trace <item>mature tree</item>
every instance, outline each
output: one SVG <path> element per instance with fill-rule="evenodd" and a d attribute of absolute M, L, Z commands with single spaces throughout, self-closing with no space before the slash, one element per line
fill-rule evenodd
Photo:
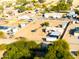
<path fill-rule="evenodd" d="M 16 0 L 17 2 L 18 3 L 23 5 L 23 6 L 27 4 L 28 3 L 30 2 L 26 0 Z"/>
<path fill-rule="evenodd" d="M 77 51 L 77 56 L 79 56 L 79 51 Z"/>
<path fill-rule="evenodd" d="M 70 8 L 69 4 L 67 4 L 63 2 L 62 2 L 57 5 L 57 9 L 58 11 L 67 10 Z"/>
<path fill-rule="evenodd" d="M 3 10 L 4 9 L 2 5 L 0 5 L 0 10 Z"/>
<path fill-rule="evenodd" d="M 41 3 L 43 3 L 47 0 L 37 0 Z"/>
<path fill-rule="evenodd" d="M 79 10 L 77 9 L 73 10 L 75 11 L 75 13 L 79 15 Z"/>
<path fill-rule="evenodd" d="M 65 0 L 60 0 L 60 2 L 65 2 Z"/>
<path fill-rule="evenodd" d="M 20 12 L 24 12 L 26 10 L 25 6 L 18 6 L 14 8 L 19 10 L 18 11 L 20 14 Z"/>
<path fill-rule="evenodd" d="M 70 54 L 69 49 L 69 45 L 67 44 L 68 43 L 62 40 L 57 40 L 59 41 L 53 42 L 52 46 L 49 46 L 47 54 L 45 55 L 45 59 L 74 59 L 72 55 Z"/>
<path fill-rule="evenodd" d="M 34 3 L 38 2 L 36 0 L 32 0 L 33 4 Z"/>
<path fill-rule="evenodd" d="M 38 56 L 34 57 L 34 59 L 44 59 L 41 57 L 36 57 Z"/>
<path fill-rule="evenodd" d="M 5 54 L 4 55 L 3 59 L 31 59 L 29 58 L 33 59 L 32 58 L 33 55 L 31 55 L 32 53 L 33 52 L 29 50 L 35 48 L 36 44 L 37 45 L 36 43 L 31 41 L 32 42 L 21 41 L 17 41 L 17 42 L 10 44 L 7 46 L 7 50 Z"/>
<path fill-rule="evenodd" d="M 64 2 L 64 0 L 60 0 L 62 1 L 58 3 L 57 6 L 55 6 L 51 5 L 50 8 L 51 11 L 65 11 L 70 9 L 70 5 L 69 4 Z"/>
<path fill-rule="evenodd" d="M 73 2 L 73 0 L 67 0 L 67 3 L 71 6 Z"/>
<path fill-rule="evenodd" d="M 49 22 L 45 22 L 40 25 L 42 26 L 49 26 Z"/>

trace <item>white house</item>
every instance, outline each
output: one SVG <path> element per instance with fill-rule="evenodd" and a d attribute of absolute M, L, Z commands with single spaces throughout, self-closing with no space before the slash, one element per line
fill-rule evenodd
<path fill-rule="evenodd" d="M 52 12 L 54 13 L 45 13 L 44 16 L 46 18 L 52 17 L 53 18 L 62 18 L 63 14 L 61 13 L 56 13 Z"/>
<path fill-rule="evenodd" d="M 30 19 L 30 17 L 26 15 L 21 15 L 23 16 L 19 16 L 18 19 Z"/>
<path fill-rule="evenodd" d="M 46 41 L 54 41 L 58 40 L 58 39 L 60 35 L 60 33 L 56 31 L 51 32 L 49 35 L 46 36 Z"/>

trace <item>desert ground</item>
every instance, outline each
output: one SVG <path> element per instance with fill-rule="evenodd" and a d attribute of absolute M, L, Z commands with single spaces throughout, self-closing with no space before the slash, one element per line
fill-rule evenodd
<path fill-rule="evenodd" d="M 43 39 L 46 35 L 47 34 L 42 31 L 42 28 L 40 24 L 42 24 L 44 22 L 49 22 L 50 26 L 58 26 L 58 25 L 63 23 L 64 22 L 68 22 L 66 19 L 65 21 L 59 20 L 36 20 L 30 23 L 25 27 L 21 29 L 16 33 L 14 37 L 24 37 L 30 40 L 37 41 L 38 42 L 42 42 L 42 37 Z M 36 32 L 30 32 L 35 29 L 36 29 L 37 29 Z"/>

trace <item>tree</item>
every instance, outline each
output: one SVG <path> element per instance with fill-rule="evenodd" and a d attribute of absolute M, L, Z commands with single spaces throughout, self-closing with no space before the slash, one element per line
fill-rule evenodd
<path fill-rule="evenodd" d="M 32 0 L 33 4 L 34 3 L 38 2 L 36 0 Z"/>
<path fill-rule="evenodd" d="M 47 22 L 45 22 L 40 25 L 42 26 L 49 26 L 49 23 Z"/>
<path fill-rule="evenodd" d="M 14 43 L 8 45 L 6 49 L 7 49 L 6 53 L 4 54 L 3 59 L 31 59 L 29 58 L 33 59 L 32 58 L 33 54 L 32 56 L 32 51 L 29 50 L 36 47 L 34 46 L 38 45 L 34 42 L 32 40 L 31 42 L 27 42 L 23 40 L 19 40 L 21 41 L 18 41 Z"/>
<path fill-rule="evenodd" d="M 34 59 L 44 59 L 41 57 L 36 57 L 38 56 L 34 57 Z"/>
<path fill-rule="evenodd" d="M 79 56 L 79 51 L 77 51 L 77 56 Z"/>
<path fill-rule="evenodd" d="M 49 46 L 48 49 L 47 54 L 46 54 L 44 59 L 74 59 L 72 55 L 71 55 L 69 51 L 69 47 L 68 43 L 63 40 L 59 40 L 54 42 L 53 42 L 52 46 Z"/>
<path fill-rule="evenodd" d="M 26 10 L 25 6 L 18 6 L 14 8 L 19 10 L 17 11 L 20 13 L 25 11 Z"/>
<path fill-rule="evenodd" d="M 67 3 L 71 6 L 73 2 L 73 0 L 67 0 Z"/>
<path fill-rule="evenodd" d="M 3 10 L 4 9 L 2 5 L 0 5 L 0 10 Z"/>
<path fill-rule="evenodd" d="M 67 4 L 63 2 L 60 3 L 56 6 L 58 11 L 69 10 L 70 7 L 69 4 Z"/>
<path fill-rule="evenodd" d="M 60 4 L 62 2 L 65 2 L 65 0 L 60 0 Z"/>
<path fill-rule="evenodd" d="M 52 8 L 49 10 L 54 11 L 59 11 L 57 12 L 62 11 L 66 11 L 70 9 L 70 6 L 67 2 L 66 4 L 64 0 L 62 0 L 56 5 L 58 6 L 52 6 L 54 5 L 49 6 Z"/>
<path fill-rule="evenodd" d="M 23 6 L 27 4 L 28 3 L 30 3 L 26 0 L 17 0 L 15 1 L 19 4 L 22 4 Z"/>
<path fill-rule="evenodd" d="M 41 3 L 44 3 L 46 1 L 44 0 L 37 0 Z"/>
<path fill-rule="evenodd" d="M 75 11 L 74 9 L 75 13 L 79 15 L 79 10 L 75 9 Z"/>

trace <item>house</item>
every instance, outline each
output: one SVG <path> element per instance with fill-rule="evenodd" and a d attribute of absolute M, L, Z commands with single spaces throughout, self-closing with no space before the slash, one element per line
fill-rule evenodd
<path fill-rule="evenodd" d="M 30 17 L 26 15 L 21 15 L 23 16 L 19 16 L 18 19 L 30 19 Z"/>
<path fill-rule="evenodd" d="M 51 33 L 46 36 L 46 41 L 54 41 L 58 40 L 58 39 L 60 35 L 60 33 L 56 31 L 52 31 Z"/>
<path fill-rule="evenodd" d="M 77 15 L 74 10 L 72 10 L 68 12 L 67 15 L 68 17 L 72 17 L 73 18 L 77 16 Z"/>
<path fill-rule="evenodd" d="M 0 26 L 0 31 L 6 32 L 11 29 L 10 27 L 6 26 Z"/>
<path fill-rule="evenodd" d="M 4 26 L 0 26 L 0 31 L 1 31 L 9 35 L 13 35 L 20 29 L 16 27 L 12 27 Z"/>
<path fill-rule="evenodd" d="M 10 30 L 7 31 L 7 34 L 9 35 L 13 35 L 20 29 L 17 27 L 11 27 Z"/>

